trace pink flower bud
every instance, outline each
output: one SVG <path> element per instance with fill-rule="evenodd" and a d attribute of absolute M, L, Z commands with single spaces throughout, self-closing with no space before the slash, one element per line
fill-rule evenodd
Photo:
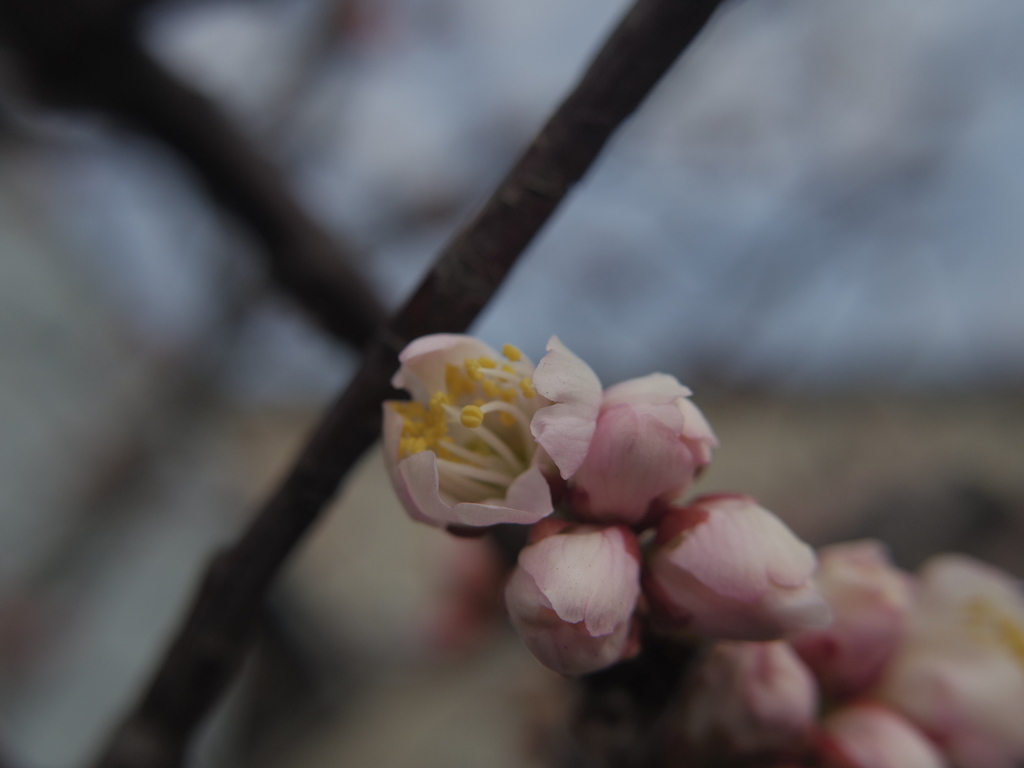
<path fill-rule="evenodd" d="M 938 750 L 921 732 L 895 712 L 878 705 L 855 705 L 839 710 L 824 722 L 824 744 L 826 754 L 844 768 L 944 768 L 947 764 Z"/>
<path fill-rule="evenodd" d="M 830 621 L 830 610 L 812 580 L 816 562 L 813 550 L 797 538 L 775 515 L 761 507 L 749 496 L 724 494 L 701 497 L 685 508 L 672 507 L 659 525 L 656 545 L 645 574 L 645 590 L 655 609 L 677 626 L 714 638 L 744 640 L 775 640 L 809 628 L 825 627 Z"/>
<path fill-rule="evenodd" d="M 710 753 L 720 758 L 724 754 L 737 756 L 798 751 L 816 718 L 818 702 L 817 688 L 811 673 L 786 642 L 736 642 L 724 641 L 716 644 L 698 670 L 687 702 L 685 731 L 689 742 L 695 745 L 699 753 Z"/>
<path fill-rule="evenodd" d="M 585 674 L 611 665 L 637 649 L 631 638 L 631 619 L 639 593 L 639 551 L 635 536 L 622 526 L 596 529 L 587 528 L 551 535 L 524 548 L 520 553 L 517 567 L 505 588 L 505 601 L 513 625 L 531 651 L 544 666 L 566 675 Z"/>
<path fill-rule="evenodd" d="M 595 426 L 601 387 L 592 371 L 553 337 L 549 344 L 550 351 L 537 368 L 516 348 L 506 344 L 501 355 L 473 337 L 438 333 L 412 341 L 400 355 L 401 367 L 392 380 L 393 386 L 407 389 L 414 396 L 411 402 L 392 401 L 384 403 L 384 451 L 393 485 L 404 507 L 414 519 L 434 525 L 480 527 L 503 523 L 532 524 L 554 511 L 551 494 L 541 463 L 550 461 L 563 472 L 582 461 Z M 534 433 L 540 433 L 545 450 L 539 450 Z M 534 375 L 540 376 L 545 385 L 535 384 Z"/>
<path fill-rule="evenodd" d="M 891 565 L 883 546 L 878 541 L 860 541 L 825 547 L 819 551 L 819 566 L 814 580 L 832 610 L 834 621 L 830 627 L 805 631 L 791 639 L 792 644 L 817 677 L 824 690 L 834 697 L 849 697 L 865 690 L 877 681 L 902 638 L 912 598 L 912 581 L 910 576 Z"/>
<path fill-rule="evenodd" d="M 919 596 L 911 612 L 906 639 L 887 671 L 878 694 L 936 740 L 959 768 L 1011 768 L 1024 761 L 1024 593 L 1016 581 L 996 569 L 965 556 L 945 555 L 930 559 L 921 570 Z"/>
<path fill-rule="evenodd" d="M 712 449 L 718 442 L 700 411 L 688 399 L 691 392 L 671 376 L 657 373 L 618 384 L 605 391 L 595 432 L 585 459 L 573 479 L 572 503 L 576 512 L 585 519 L 636 525 L 644 519 L 652 502 L 675 498 L 691 484 L 696 470 L 710 462 Z"/>

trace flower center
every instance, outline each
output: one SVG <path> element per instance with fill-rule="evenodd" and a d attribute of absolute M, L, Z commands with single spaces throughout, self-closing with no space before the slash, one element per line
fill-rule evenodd
<path fill-rule="evenodd" d="M 1024 627 L 1012 616 L 993 605 L 991 601 L 979 597 L 972 600 L 967 606 L 968 622 L 972 630 L 988 642 L 994 642 L 1001 646 L 1011 654 L 1020 667 L 1024 670 Z"/>
<path fill-rule="evenodd" d="M 513 479 L 528 467 L 536 447 L 530 431 L 530 419 L 544 401 L 538 397 L 532 381 L 533 366 L 516 347 L 507 344 L 502 348 L 503 362 L 486 357 L 466 359 L 461 366 L 450 363 L 445 368 L 445 389 L 432 394 L 427 403 L 413 402 L 393 403 L 392 407 L 404 418 L 399 448 L 399 459 L 427 450 L 435 452 L 442 489 L 459 498 L 478 500 L 502 495 Z"/>

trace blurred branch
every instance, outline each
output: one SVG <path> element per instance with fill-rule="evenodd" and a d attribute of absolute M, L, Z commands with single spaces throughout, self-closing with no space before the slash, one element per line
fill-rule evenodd
<path fill-rule="evenodd" d="M 559 757 L 561 768 L 649 768 L 673 763 L 666 759 L 668 737 L 672 730 L 669 719 L 679 715 L 671 707 L 692 671 L 705 655 L 707 648 L 704 644 L 686 644 L 646 632 L 641 655 L 582 678 L 579 695 Z"/>
<path fill-rule="evenodd" d="M 353 381 L 317 427 L 292 469 L 237 543 L 213 559 L 187 617 L 141 699 L 111 739 L 95 766 L 102 768 L 167 768 L 180 765 L 194 729 L 218 700 L 242 662 L 266 603 L 267 592 L 284 561 L 333 495 L 345 473 L 380 434 L 380 402 L 392 392 L 388 382 L 397 365 L 397 352 L 412 338 L 426 333 L 465 330 L 499 287 L 516 260 L 599 153 L 615 129 L 627 118 L 706 22 L 721 0 L 639 0 L 610 36 L 571 95 L 561 105 L 476 216 L 449 243 L 410 300 L 379 333 Z"/>
<path fill-rule="evenodd" d="M 340 340 L 363 347 L 384 317 L 383 310 L 365 281 L 347 264 L 348 255 L 299 207 L 278 174 L 209 101 L 176 79 L 141 49 L 136 40 L 132 12 L 143 4 L 138 0 L 98 0 L 93 4 L 74 2 L 43 4 L 35 0 L 8 0 L 0 5 L 0 31 L 9 47 L 17 51 L 33 87 L 45 98 L 59 104 L 101 109 L 169 145 L 190 164 L 214 199 L 238 218 L 261 240 L 271 275 L 317 322 Z"/>

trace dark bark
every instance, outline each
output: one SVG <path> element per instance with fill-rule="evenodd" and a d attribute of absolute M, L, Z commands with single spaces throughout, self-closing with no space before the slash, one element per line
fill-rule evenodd
<path fill-rule="evenodd" d="M 706 649 L 703 645 L 676 642 L 668 638 L 647 634 L 644 639 L 642 653 L 635 658 L 582 678 L 576 706 L 558 763 L 565 768 L 656 768 L 674 763 L 664 758 L 674 725 L 666 720 L 678 714 L 671 706 L 684 687 L 691 671 L 702 658 Z"/>

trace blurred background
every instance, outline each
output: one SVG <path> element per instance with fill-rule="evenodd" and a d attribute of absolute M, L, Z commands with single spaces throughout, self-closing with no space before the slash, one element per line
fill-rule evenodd
<path fill-rule="evenodd" d="M 882 536 L 908 569 L 941 548 L 972 552 L 1024 576 L 1024 258 L 1024 6 L 997 0 L 739 0 L 727 3 L 609 148 L 529 251 L 473 330 L 492 344 L 515 343 L 537 360 L 552 332 L 591 364 L 606 384 L 659 369 L 693 387 L 723 444 L 698 489 L 752 492 L 814 544 L 863 535 Z M 20 767 L 61 768 L 82 765 L 142 685 L 208 555 L 236 533 L 281 472 L 326 401 L 353 373 L 359 355 L 326 335 L 268 281 L 258 236 L 212 201 L 193 166 L 158 140 L 95 109 L 54 106 L 26 88 L 16 44 L 0 57 L 0 742 Z M 572 84 L 626 6 L 621 0 L 161 0 L 146 11 L 143 47 L 179 80 L 211 99 L 243 141 L 267 158 L 303 210 L 335 238 L 387 307 L 399 305 L 455 228 L 479 204 Z M 497 569 L 485 547 L 409 523 L 391 497 L 375 453 L 356 472 L 337 506 L 294 559 L 245 681 L 202 738 L 196 766 L 524 766 L 541 764 L 543 727 L 566 707 L 566 691 L 504 630 L 494 596 Z"/>

